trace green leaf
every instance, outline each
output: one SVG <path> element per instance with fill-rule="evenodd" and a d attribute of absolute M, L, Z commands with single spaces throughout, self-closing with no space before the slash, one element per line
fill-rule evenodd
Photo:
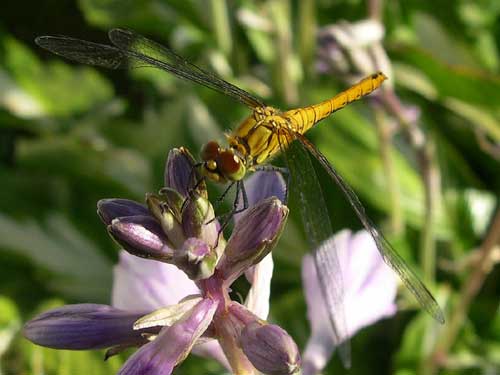
<path fill-rule="evenodd" d="M 49 216 L 44 227 L 32 220 L 17 221 L 4 215 L 0 215 L 0 247 L 7 249 L 27 257 L 32 262 L 52 273 L 51 277 L 47 281 L 47 285 L 54 290 L 76 299 L 100 302 L 108 301 L 111 288 L 111 279 L 112 275 L 111 264 L 91 242 L 80 234 L 65 218 L 59 215 Z"/>
<path fill-rule="evenodd" d="M 447 30 L 443 27 L 435 17 L 422 12 L 415 12 L 412 19 L 416 34 L 419 41 L 419 45 L 438 59 L 448 64 L 459 65 L 463 65 L 471 67 L 480 68 L 480 63 L 471 52 L 467 45 L 454 36 L 450 35 Z"/>
<path fill-rule="evenodd" d="M 155 0 L 125 0 L 79 0 L 79 5 L 87 20 L 91 24 L 102 27 L 106 29 L 114 27 L 126 26 L 130 28 L 134 28 L 163 34 L 166 28 L 171 27 L 179 22 L 179 17 L 199 27 L 206 24 L 206 9 L 192 0 L 173 0 L 166 2 Z"/>
<path fill-rule="evenodd" d="M 455 98 L 446 98 L 444 101 L 444 105 L 452 111 L 469 121 L 474 127 L 490 137 L 496 143 L 500 143 L 500 116 L 495 116 L 494 113 L 489 112 L 488 109 L 478 105 L 473 105 Z"/>
<path fill-rule="evenodd" d="M 0 295 L 0 359 L 2 359 L 9 348 L 12 341 L 19 330 L 21 326 L 21 318 L 19 312 L 15 303 L 10 299 L 4 296 Z M 0 361 L 0 371 L 2 370 L 2 366 Z"/>
<path fill-rule="evenodd" d="M 29 100 L 33 101 L 29 110 L 33 111 L 37 114 L 41 114 L 41 110 L 35 111 L 37 105 L 43 108 L 43 114 L 57 116 L 64 116 L 88 110 L 97 104 L 110 99 L 113 94 L 110 84 L 99 75 L 92 67 L 80 67 L 72 68 L 61 60 L 42 65 L 37 57 L 24 45 L 12 38 L 7 37 L 1 40 L 2 46 L 5 51 L 4 60 L 5 67 L 15 84 L 11 83 L 7 87 L 10 91 L 17 90 L 25 97 L 21 105 L 28 106 Z"/>
<path fill-rule="evenodd" d="M 151 186 L 151 173 L 149 164 L 143 155 L 132 149 L 125 149 L 112 147 L 94 135 L 72 135 L 56 137 L 44 137 L 34 140 L 20 142 L 18 146 L 18 161 L 25 168 L 39 171 L 44 171 L 56 176 L 75 177 L 103 181 L 113 182 L 122 186 L 140 196 Z"/>
<path fill-rule="evenodd" d="M 426 351 L 432 350 L 433 346 L 427 344 L 427 342 L 434 341 L 440 329 L 435 321 L 430 323 L 430 318 L 424 314 L 420 313 L 410 323 L 406 328 L 398 351 L 396 355 L 396 365 L 397 369 L 396 374 L 401 375 L 418 368 L 419 362 L 423 357 L 430 354 L 425 352 Z M 427 328 L 428 324 L 434 324 L 436 328 L 433 333 Z M 426 340 L 426 345 L 423 345 L 424 341 Z"/>
<path fill-rule="evenodd" d="M 408 64 L 424 73 L 437 91 L 437 99 L 441 100 L 445 98 L 454 98 L 471 105 L 477 105 L 490 110 L 499 110 L 500 77 L 480 70 L 455 65 L 451 65 L 420 49 L 412 48 L 405 48 L 398 51 L 397 57 L 399 57 Z M 402 80 L 398 79 L 398 84 L 405 84 Z"/>

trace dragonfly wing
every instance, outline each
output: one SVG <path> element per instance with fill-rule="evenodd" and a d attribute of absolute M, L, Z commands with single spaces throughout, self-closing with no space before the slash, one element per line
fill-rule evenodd
<path fill-rule="evenodd" d="M 64 36 L 42 36 L 35 39 L 36 43 L 41 47 L 61 56 L 76 62 L 113 69 L 126 68 L 151 67 L 164 70 L 173 74 L 180 78 L 194 82 L 224 94 L 252 108 L 265 106 L 261 101 L 249 93 L 207 71 L 204 70 L 180 56 L 170 49 L 129 30 L 114 29 L 109 32 L 109 37 L 114 46 L 101 44 Z"/>
<path fill-rule="evenodd" d="M 284 153 L 293 181 L 293 190 L 297 192 L 300 200 L 301 215 L 311 249 L 316 249 L 313 255 L 314 262 L 322 295 L 330 322 L 332 338 L 337 348 L 341 359 L 345 367 L 349 369 L 351 360 L 350 353 L 350 344 L 346 321 L 344 303 L 344 286 L 339 259 L 335 243 L 331 238 L 333 233 L 328 212 L 324 201 L 321 187 L 317 178 L 309 156 L 306 151 L 295 142 L 289 145 L 293 138 L 291 133 L 281 133 L 278 137 L 281 149 L 285 151 Z M 308 192 L 314 192 L 314 198 L 308 197 Z"/>
<path fill-rule="evenodd" d="M 182 79 L 192 81 L 229 96 L 252 108 L 259 107 L 264 107 L 264 104 L 258 99 L 244 90 L 199 67 L 177 54 L 172 50 L 130 30 L 118 29 L 112 29 L 109 33 L 109 37 L 111 41 L 115 46 L 129 54 L 145 61 L 159 68 L 167 71 Z"/>
<path fill-rule="evenodd" d="M 444 315 L 438 304 L 430 292 L 414 272 L 410 268 L 374 224 L 367 216 L 364 208 L 356 194 L 329 162 L 325 156 L 302 134 L 294 133 L 297 140 L 316 158 L 345 195 L 365 229 L 370 233 L 384 261 L 397 273 L 404 284 L 413 294 L 422 307 L 436 320 L 440 323 L 444 323 Z"/>
<path fill-rule="evenodd" d="M 74 38 L 62 36 L 40 36 L 35 39 L 35 43 L 41 47 L 53 53 L 73 61 L 85 64 L 105 67 L 111 69 L 115 69 L 124 68 L 129 66 L 129 58 L 124 52 L 115 47 L 91 42 Z"/>

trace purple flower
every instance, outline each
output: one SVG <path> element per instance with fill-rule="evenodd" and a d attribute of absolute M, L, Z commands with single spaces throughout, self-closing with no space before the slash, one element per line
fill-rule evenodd
<path fill-rule="evenodd" d="M 276 325 L 264 324 L 255 321 L 246 325 L 241 335 L 240 344 L 247 356 L 258 370 L 266 374 L 274 375 L 285 374 L 292 374 L 296 372 L 300 369 L 300 360 L 298 348 L 295 343 L 287 333 L 280 327 Z"/>
<path fill-rule="evenodd" d="M 219 234 L 219 226 L 207 197 L 205 185 L 197 183 L 197 174 L 193 172 L 194 161 L 184 149 L 171 151 L 167 164 L 165 182 L 166 186 L 158 195 L 147 195 L 148 208 L 135 202 L 121 199 L 109 199 L 98 202 L 98 213 L 113 237 L 128 253 L 120 252 L 120 263 L 115 269 L 115 279 L 113 291 L 113 307 L 88 304 L 65 306 L 40 315 L 26 324 L 24 335 L 33 342 L 49 347 L 71 349 L 93 349 L 110 347 L 106 356 L 111 356 L 130 346 L 141 347 L 121 369 L 120 374 L 171 374 L 173 370 L 191 351 L 216 358 L 235 373 L 255 374 L 258 369 L 270 374 L 290 374 L 298 370 L 300 363 L 298 349 L 289 335 L 283 330 L 264 321 L 267 315 L 270 277 L 272 266 L 270 252 L 280 235 L 289 211 L 281 202 L 285 190 L 283 178 L 277 173 L 255 173 L 248 182 L 248 187 L 260 187 L 258 194 L 249 188 L 250 208 L 238 217 L 232 234 L 227 243 Z M 245 306 L 230 300 L 229 289 L 232 282 L 246 271 L 252 286 Z M 274 349 L 265 359 L 261 358 L 256 337 L 267 339 Z"/>
<path fill-rule="evenodd" d="M 193 171 L 194 160 L 185 149 L 173 150 L 169 156 L 165 173 L 165 187 L 157 194 L 150 194 L 146 196 L 147 207 L 132 201 L 121 199 L 106 199 L 98 202 L 98 214 L 106 225 L 111 235 L 127 252 L 140 257 L 174 264 L 195 280 L 210 277 L 212 274 L 225 246 L 225 241 L 217 238 L 219 233 L 219 226 L 212 207 L 207 198 L 205 183 L 197 184 L 199 176 Z"/>
<path fill-rule="evenodd" d="M 27 323 L 24 329 L 30 340 L 39 345 L 60 349 L 98 349 L 110 347 L 117 345 L 132 345 L 145 343 L 141 330 L 135 331 L 130 330 L 131 325 L 144 314 L 117 309 L 106 305 L 88 304 L 79 305 L 68 305 L 39 315 L 34 319 Z"/>
<path fill-rule="evenodd" d="M 343 230 L 328 240 L 333 244 L 330 248 L 337 252 L 342 272 L 343 283 L 345 287 L 344 294 L 344 305 L 347 327 L 347 338 L 352 337 L 359 330 L 383 318 L 394 315 L 396 311 L 395 299 L 397 290 L 397 279 L 393 272 L 384 263 L 371 236 L 365 231 L 361 231 L 354 234 L 347 230 Z M 311 375 L 320 373 L 333 353 L 336 344 L 332 334 L 327 309 L 322 296 L 314 262 L 311 254 L 303 257 L 302 268 L 302 276 L 308 311 L 308 316 L 311 326 L 311 334 L 303 354 L 303 375 Z"/>
<path fill-rule="evenodd" d="M 389 77 L 389 85 L 392 80 L 392 68 L 388 57 L 382 45 L 382 41 L 385 32 L 384 27 L 380 22 L 370 19 L 352 23 L 346 21 L 342 21 L 335 24 L 326 26 L 320 29 L 317 34 L 318 46 L 318 54 L 317 67 L 318 71 L 325 73 L 332 72 L 337 76 L 344 77 L 348 83 L 353 83 L 368 75 L 380 70 Z"/>

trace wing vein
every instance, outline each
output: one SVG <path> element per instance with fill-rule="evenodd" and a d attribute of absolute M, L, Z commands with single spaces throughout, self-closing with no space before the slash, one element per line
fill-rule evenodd
<path fill-rule="evenodd" d="M 363 226 L 369 233 L 372 237 L 385 263 L 391 267 L 398 275 L 405 285 L 413 294 L 422 307 L 433 317 L 440 323 L 444 323 L 444 315 L 437 302 L 429 291 L 414 272 L 405 262 L 374 224 L 368 217 L 362 204 L 356 194 L 326 158 L 306 137 L 299 133 L 295 133 L 295 136 L 298 140 L 320 163 L 344 194 Z"/>

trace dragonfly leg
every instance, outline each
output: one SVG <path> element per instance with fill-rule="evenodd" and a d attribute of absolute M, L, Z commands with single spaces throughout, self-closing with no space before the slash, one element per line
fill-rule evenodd
<path fill-rule="evenodd" d="M 229 191 L 234 185 L 236 182 L 236 196 L 233 203 L 233 207 L 230 212 L 220 215 L 216 217 L 217 219 L 224 218 L 228 216 L 231 217 L 246 210 L 249 206 L 248 201 L 248 197 L 244 185 L 243 181 L 237 181 L 231 183 L 217 200 L 215 206 L 215 208 L 221 203 Z M 242 194 L 243 204 L 243 208 L 238 208 L 239 198 L 240 193 Z M 207 224 L 214 222 L 215 218 L 210 220 Z"/>
<path fill-rule="evenodd" d="M 236 196 L 231 211 L 226 213 L 222 215 L 217 216 L 217 219 L 223 219 L 221 222 L 221 226 L 219 230 L 218 237 L 219 240 L 221 234 L 227 226 L 233 216 L 244 211 L 249 207 L 248 201 L 248 197 L 244 185 L 243 181 L 236 181 Z M 241 192 L 243 203 L 243 207 L 238 209 L 239 201 L 239 196 Z M 218 240 L 216 245 L 217 247 Z"/>
<path fill-rule="evenodd" d="M 244 186 L 243 180 L 242 180 L 240 181 L 239 182 L 239 189 L 241 189 L 242 196 L 243 200 L 243 208 L 239 209 L 232 214 L 234 214 L 239 213 L 245 211 L 248 207 L 249 206 L 248 202 L 248 198 L 245 187 Z M 236 206 L 237 208 L 237 203 L 235 200 Z"/>
<path fill-rule="evenodd" d="M 255 168 L 256 171 L 269 172 L 277 172 L 284 176 L 286 178 L 285 199 L 285 203 L 289 202 L 288 201 L 289 192 L 289 188 L 291 180 L 291 175 L 289 169 L 284 167 L 279 167 L 271 165 L 261 165 L 256 167 Z"/>
<path fill-rule="evenodd" d="M 236 184 L 236 190 L 237 188 L 236 194 L 231 211 L 225 214 L 219 216 L 219 218 L 229 216 L 230 218 L 236 214 L 240 213 L 244 211 L 248 208 L 249 204 L 248 203 L 248 197 L 244 185 L 243 181 L 237 181 Z M 239 196 L 241 192 L 243 202 L 243 206 L 242 208 L 238 208 L 239 202 Z"/>
<path fill-rule="evenodd" d="M 235 182 L 231 182 L 233 183 L 230 183 L 223 193 L 219 196 L 215 202 L 214 206 L 214 210 L 218 210 L 217 209 L 223 201 L 230 190 L 233 186 L 234 186 Z M 205 224 L 209 224 L 211 223 L 216 219 L 218 219 L 225 216 L 227 214 L 222 214 L 224 215 L 217 216 L 212 219 Z"/>
<path fill-rule="evenodd" d="M 241 181 L 236 181 L 236 194 L 235 199 L 233 203 L 233 207 L 230 212 L 220 215 L 209 221 L 209 223 L 213 222 L 216 218 L 220 220 L 221 224 L 219 231 L 218 230 L 217 240 L 214 247 L 216 248 L 218 245 L 220 237 L 224 230 L 228 225 L 231 218 L 237 213 L 243 211 L 237 209 L 239 198 L 240 191 L 243 189 L 243 194 L 244 206 L 243 210 L 248 207 L 248 203 L 245 191 Z M 233 182 L 226 191 L 225 194 L 229 189 L 229 188 L 233 186 L 235 182 Z"/>
<path fill-rule="evenodd" d="M 200 179 L 196 182 L 194 186 L 188 190 L 188 193 L 182 204 L 181 209 L 181 213 L 183 212 L 189 201 L 194 195 L 194 193 L 196 190 L 200 185 L 202 183 L 205 181 L 205 177 L 200 177 Z"/>
<path fill-rule="evenodd" d="M 223 201 L 232 187 L 234 186 L 235 182 L 231 182 L 221 195 L 217 198 L 214 205 L 214 209 L 217 210 L 220 205 Z"/>

